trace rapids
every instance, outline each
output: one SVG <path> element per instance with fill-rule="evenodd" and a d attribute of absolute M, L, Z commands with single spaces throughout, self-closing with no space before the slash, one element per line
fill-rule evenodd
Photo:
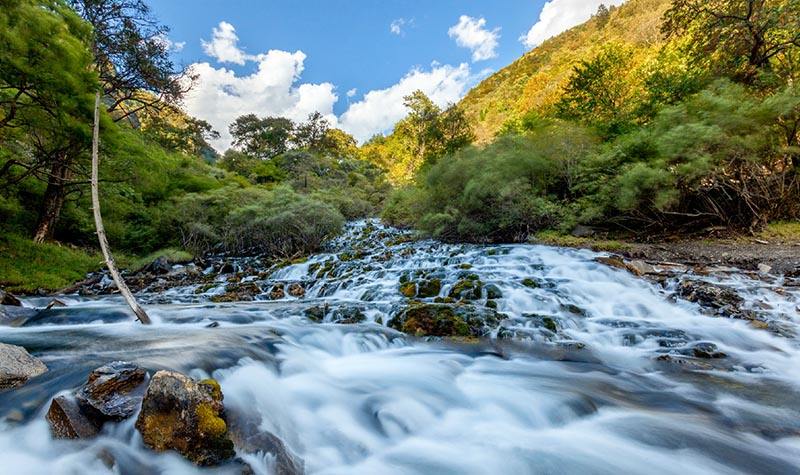
<path fill-rule="evenodd" d="M 131 420 L 105 427 L 102 436 L 90 441 L 53 441 L 44 418 L 51 397 L 82 384 L 91 369 L 114 360 L 133 361 L 152 370 L 170 368 L 198 377 L 214 376 L 221 382 L 226 405 L 260 412 L 264 425 L 304 460 L 307 473 L 335 474 L 668 473 L 800 473 L 800 289 L 785 287 L 782 278 L 758 279 L 734 271 L 692 277 L 736 287 L 748 307 L 759 312 L 783 331 L 756 330 L 747 321 L 706 316 L 698 305 L 673 297 L 674 280 L 663 287 L 594 261 L 594 252 L 529 245 L 479 246 L 408 240 L 407 234 L 369 222 L 351 223 L 345 236 L 331 242 L 327 252 L 268 274 L 245 277 L 266 292 L 253 302 L 212 303 L 210 298 L 223 292 L 228 276 L 219 274 L 217 286 L 176 288 L 159 295 L 140 295 L 155 323 L 149 328 L 133 323 L 119 297 L 65 297 L 68 307 L 49 309 L 19 328 L 0 327 L 0 341 L 23 346 L 46 363 L 50 371 L 15 390 L 0 393 L 0 474 L 78 474 L 110 473 L 98 455 L 111 453 L 124 473 L 193 473 L 201 471 L 173 453 L 155 454 L 144 448 Z M 507 317 L 489 339 L 471 342 L 412 338 L 385 326 L 407 301 L 399 292 L 400 281 L 422 271 L 443 280 L 442 296 L 468 271 L 503 292 L 496 309 Z M 306 297 L 269 301 L 266 294 L 275 282 L 304 284 Z M 713 343 L 726 357 L 707 360 L 688 358 L 663 361 L 663 356 L 687 357 L 697 344 Z M 330 321 L 340 309 L 357 309 L 367 318 L 360 324 L 339 325 Z M 256 473 L 271 473 L 272 461 L 269 455 L 244 455 Z M 307 319 L 305 310 L 323 305 L 329 310 L 321 323 Z M 25 305 L 44 306 L 47 300 L 32 298 Z M 537 281 L 535 288 L 522 284 L 526 278 Z"/>

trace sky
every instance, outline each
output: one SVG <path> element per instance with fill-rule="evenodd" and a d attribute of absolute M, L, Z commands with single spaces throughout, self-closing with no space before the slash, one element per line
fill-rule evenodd
<path fill-rule="evenodd" d="M 376 134 L 391 132 L 393 125 L 407 114 L 402 98 L 419 88 L 441 107 L 457 101 L 482 79 L 510 63 L 545 40 L 588 19 L 601 4 L 620 5 L 623 0 L 191 0 L 148 0 L 155 16 L 172 30 L 166 38 L 176 64 L 190 67 L 198 79 L 183 103 L 188 113 L 211 123 L 222 136 L 212 144 L 222 152 L 230 146 L 229 124 L 240 115 L 251 113 L 261 116 L 284 116 L 300 122 L 315 110 L 321 113 L 336 127 L 343 129 L 362 142 Z"/>

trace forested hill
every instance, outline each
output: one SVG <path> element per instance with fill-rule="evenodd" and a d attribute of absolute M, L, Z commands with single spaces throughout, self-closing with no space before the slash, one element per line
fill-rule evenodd
<path fill-rule="evenodd" d="M 527 112 L 548 109 L 559 99 L 564 86 L 568 82 L 574 66 L 581 61 L 594 57 L 603 46 L 612 43 L 621 43 L 634 47 L 639 60 L 644 61 L 656 54 L 663 41 L 660 31 L 661 17 L 670 4 L 670 0 L 630 0 L 619 7 L 610 9 L 607 15 L 595 15 L 591 20 L 547 41 L 524 55 L 516 61 L 486 79 L 468 93 L 460 104 L 473 127 L 478 142 L 484 143 L 490 141 L 508 120 L 519 118 Z"/>

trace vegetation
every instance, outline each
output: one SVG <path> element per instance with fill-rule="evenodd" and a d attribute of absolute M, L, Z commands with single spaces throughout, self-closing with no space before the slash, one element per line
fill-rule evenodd
<path fill-rule="evenodd" d="M 647 3 L 664 13 L 663 27 L 667 40 L 645 47 L 625 43 L 616 36 L 598 45 L 588 57 L 576 61 L 568 78 L 551 100 L 505 122 L 492 142 L 464 148 L 419 168 L 415 181 L 389 197 L 383 216 L 390 223 L 415 227 L 442 239 L 493 242 L 525 241 L 546 229 L 568 233 L 577 223 L 648 234 L 720 226 L 756 232 L 772 220 L 797 219 L 800 215 L 800 183 L 798 179 L 800 123 L 800 94 L 795 81 L 800 43 L 796 37 L 800 6 L 797 1 L 755 2 L 728 0 L 714 3 L 675 0 L 668 5 L 650 0 L 633 0 L 618 9 L 600 12 L 608 23 L 601 27 L 597 19 L 550 42 L 563 48 L 571 37 L 603 37 L 598 30 L 611 28 L 617 21 L 636 25 L 649 18 Z M 518 63 L 485 82 L 478 90 L 484 90 L 522 66 Z M 754 36 L 732 33 L 752 27 L 760 29 Z M 529 54 L 533 57 L 549 54 L 547 44 Z M 699 61 L 703 54 L 718 56 L 726 61 Z M 462 105 L 469 111 L 473 99 L 469 95 Z"/>

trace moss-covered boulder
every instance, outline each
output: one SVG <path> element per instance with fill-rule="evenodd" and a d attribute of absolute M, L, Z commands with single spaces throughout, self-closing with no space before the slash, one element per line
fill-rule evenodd
<path fill-rule="evenodd" d="M 219 385 L 213 380 L 196 381 L 182 374 L 171 371 L 159 371 L 153 377 L 148 386 L 136 424 L 145 445 L 156 451 L 174 450 L 201 467 L 217 465 L 230 459 L 235 455 L 233 443 L 229 437 L 223 403 L 223 396 Z"/>
<path fill-rule="evenodd" d="M 527 278 L 522 280 L 522 285 L 529 288 L 538 288 L 541 286 L 540 285 L 535 279 L 531 278 Z"/>
<path fill-rule="evenodd" d="M 425 280 L 420 281 L 418 285 L 417 297 L 422 298 L 430 298 L 438 296 L 441 291 L 442 285 L 441 279 L 436 278 Z"/>
<path fill-rule="evenodd" d="M 503 293 L 497 285 L 493 284 L 485 285 L 486 293 L 486 298 L 489 300 L 493 300 L 503 298 Z"/>
<path fill-rule="evenodd" d="M 482 298 L 482 291 L 483 285 L 476 275 L 472 274 L 458 281 L 451 289 L 449 293 L 450 297 L 457 300 L 478 300 Z"/>
<path fill-rule="evenodd" d="M 497 327 L 502 319 L 501 315 L 489 308 L 466 305 L 415 303 L 408 306 L 389 321 L 388 325 L 392 328 L 414 336 L 453 337 L 484 337 Z"/>

